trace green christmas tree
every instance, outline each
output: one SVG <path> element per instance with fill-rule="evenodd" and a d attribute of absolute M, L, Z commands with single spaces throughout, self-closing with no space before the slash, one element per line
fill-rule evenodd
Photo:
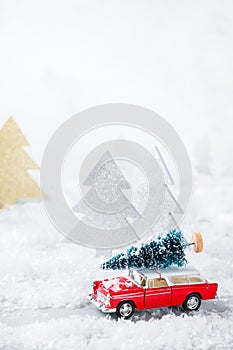
<path fill-rule="evenodd" d="M 154 240 L 147 244 L 142 244 L 140 248 L 132 246 L 128 249 L 126 253 L 121 253 L 112 258 L 101 265 L 101 268 L 107 270 L 111 269 L 115 270 L 117 269 L 140 268 L 166 268 L 172 265 L 184 266 L 187 262 L 185 255 L 185 248 L 190 245 L 185 240 L 182 232 L 175 229 L 170 231 L 165 235 L 159 235 L 157 239 L 158 240 Z"/>

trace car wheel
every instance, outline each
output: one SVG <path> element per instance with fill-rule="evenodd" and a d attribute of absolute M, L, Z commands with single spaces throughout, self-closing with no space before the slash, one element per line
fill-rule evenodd
<path fill-rule="evenodd" d="M 201 304 L 201 299 L 199 295 L 197 294 L 190 294 L 186 299 L 182 306 L 183 306 L 184 310 L 190 311 L 194 311 L 198 310 Z"/>
<path fill-rule="evenodd" d="M 124 301 L 120 303 L 117 308 L 117 315 L 121 318 L 127 319 L 131 317 L 133 315 L 135 308 L 133 302 L 129 301 Z"/>

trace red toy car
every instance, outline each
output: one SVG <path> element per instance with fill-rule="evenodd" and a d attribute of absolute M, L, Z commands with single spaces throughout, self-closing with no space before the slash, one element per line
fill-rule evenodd
<path fill-rule="evenodd" d="M 135 308 L 139 310 L 162 307 L 182 305 L 184 310 L 198 310 L 201 304 L 201 300 L 214 299 L 216 296 L 218 285 L 217 283 L 210 283 L 206 280 L 202 278 L 198 271 L 192 267 L 168 268 L 160 271 L 147 269 L 141 270 L 137 270 L 133 269 L 129 271 L 128 277 L 117 277 L 100 281 L 95 281 L 93 285 L 93 293 L 87 297 L 103 312 L 110 313 L 116 312 L 118 316 L 127 319 L 133 315 Z"/>

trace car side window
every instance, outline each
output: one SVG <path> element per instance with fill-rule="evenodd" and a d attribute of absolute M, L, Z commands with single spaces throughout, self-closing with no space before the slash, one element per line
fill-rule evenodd
<path fill-rule="evenodd" d="M 173 284 L 188 284 L 189 282 L 188 277 L 184 276 L 178 276 L 174 277 L 169 277 L 170 282 Z"/>
<path fill-rule="evenodd" d="M 168 285 L 165 279 L 163 278 L 153 278 L 155 279 L 150 279 L 149 282 L 149 288 L 155 288 L 164 287 L 168 286 Z"/>
<path fill-rule="evenodd" d="M 146 286 L 146 279 L 144 276 L 141 280 L 141 286 L 144 287 Z"/>

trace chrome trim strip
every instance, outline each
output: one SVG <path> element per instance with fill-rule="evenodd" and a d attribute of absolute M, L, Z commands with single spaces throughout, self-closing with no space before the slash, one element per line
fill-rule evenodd
<path fill-rule="evenodd" d="M 164 295 L 165 294 L 171 294 L 171 292 L 158 292 L 160 293 L 152 294 L 153 293 L 149 294 L 151 293 L 146 293 L 145 297 L 150 296 L 154 296 L 162 294 Z"/>
<path fill-rule="evenodd" d="M 128 298 L 126 299 L 131 298 L 136 298 L 143 297 L 144 299 L 144 294 L 139 295 L 137 296 L 136 294 L 136 297 L 133 293 L 132 295 L 128 294 L 124 294 L 122 295 L 117 295 L 110 297 L 113 299 L 118 299 L 119 297 L 122 298 Z"/>

